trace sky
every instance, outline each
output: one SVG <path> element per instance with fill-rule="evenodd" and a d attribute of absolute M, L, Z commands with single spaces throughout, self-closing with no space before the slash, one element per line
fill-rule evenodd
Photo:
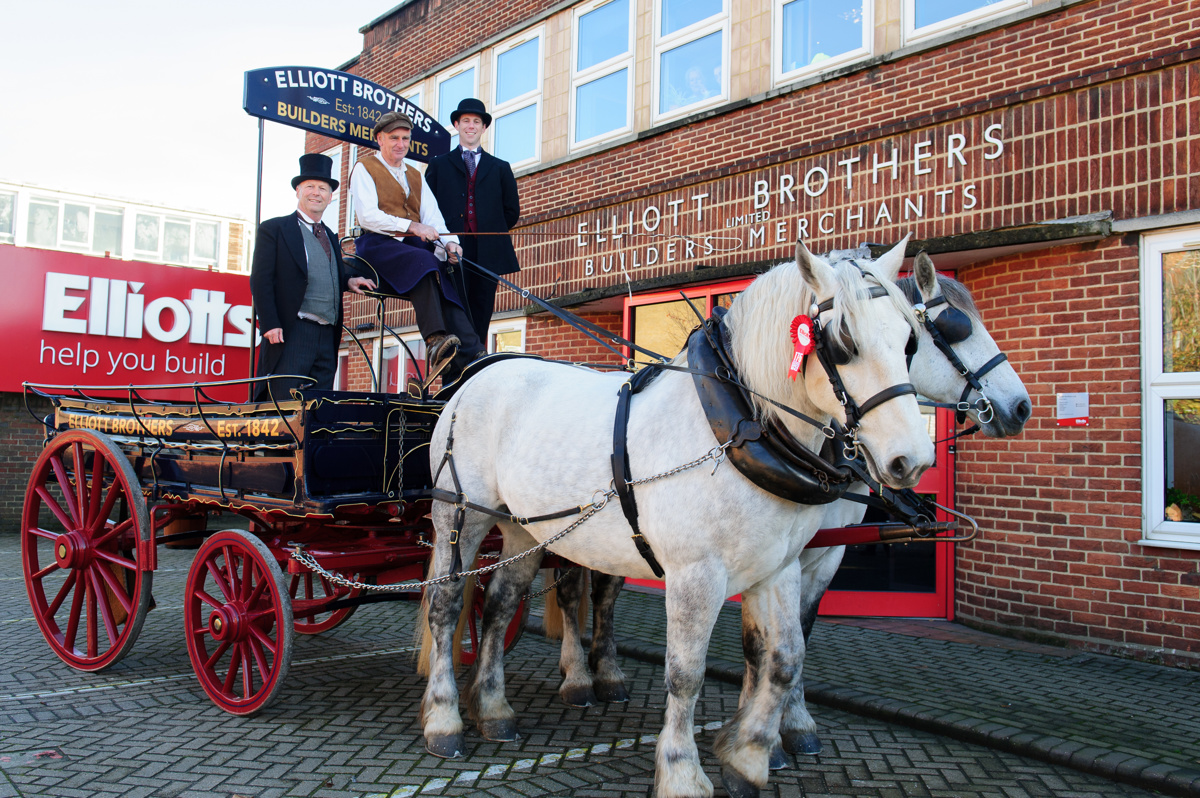
<path fill-rule="evenodd" d="M 63 0 L 4 0 L 0 42 L 0 179 L 35 183 L 46 187 L 254 218 L 258 135 L 258 120 L 242 111 L 244 71 L 263 67 L 292 65 L 337 68 L 361 52 L 362 37 L 358 29 L 397 5 L 400 0 L 339 0 L 335 3 L 312 0 L 210 0 L 200 3 L 171 0 Z M 304 131 L 267 121 L 265 131 L 262 219 L 289 213 L 297 203 L 290 185 L 303 150 Z"/>

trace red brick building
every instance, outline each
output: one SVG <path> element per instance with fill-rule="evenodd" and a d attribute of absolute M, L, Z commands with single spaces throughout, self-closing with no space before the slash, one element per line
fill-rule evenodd
<path fill-rule="evenodd" d="M 971 625 L 1196 667 L 1200 662 L 1200 161 L 1200 3 L 1195 0 L 851 0 L 818 6 L 809 0 L 605 0 L 495 4 L 476 0 L 407 0 L 363 28 L 363 52 L 343 68 L 395 89 L 444 122 L 461 97 L 478 96 L 496 117 L 483 146 L 514 163 L 524 211 L 517 233 L 521 285 L 661 351 L 678 343 L 692 316 L 676 302 L 680 288 L 707 305 L 724 301 L 755 273 L 791 256 L 798 236 L 815 251 L 894 242 L 907 233 L 974 292 L 991 331 L 1031 390 L 1036 410 L 1022 437 L 1005 441 L 963 438 L 954 452 L 944 444 L 926 488 L 979 519 L 985 532 L 969 545 L 852 551 L 824 611 L 956 618 Z M 491 343 L 571 360 L 613 362 L 611 357 L 511 293 L 500 293 Z M 1087 425 L 1059 426 L 1059 401 L 1087 399 Z M 307 148 L 337 154 L 344 181 L 357 154 L 312 134 Z M 351 315 L 366 340 L 379 339 L 372 306 L 355 303 Z M 343 382 L 357 388 L 371 384 L 365 360 L 348 356 Z M 390 309 L 387 324 L 416 340 L 407 310 Z M 350 227 L 352 209 L 342 203 L 342 225 Z M 954 422 L 939 416 L 936 427 L 944 434 Z"/>

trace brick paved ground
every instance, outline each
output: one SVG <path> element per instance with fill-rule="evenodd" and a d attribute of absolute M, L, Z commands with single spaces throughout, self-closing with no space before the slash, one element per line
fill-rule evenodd
<path fill-rule="evenodd" d="M 181 592 L 191 553 L 163 550 L 154 588 L 157 602 L 131 655 L 105 674 L 82 674 L 69 669 L 51 654 L 30 616 L 18 560 L 16 536 L 0 537 L 0 619 L 4 642 L 0 675 L 0 796 L 256 796 L 328 796 L 332 798 L 431 795 L 497 795 L 649 796 L 653 770 L 653 741 L 662 713 L 661 668 L 637 660 L 622 660 L 634 695 L 630 704 L 581 710 L 564 707 L 557 701 L 557 648 L 537 635 L 526 634 L 509 659 L 510 695 L 525 737 L 520 743 L 492 744 L 468 733 L 466 759 L 448 763 L 425 755 L 415 720 L 422 684 L 408 659 L 413 607 L 407 604 L 366 606 L 341 627 L 319 638 L 298 637 L 290 677 L 278 703 L 256 719 L 237 719 L 211 706 L 192 676 L 182 638 Z M 826 752 L 774 777 L 768 796 L 933 796 L 1017 798 L 1021 796 L 1137 796 L 1149 793 L 1063 768 L 818 706 Z M 738 697 L 735 686 L 711 679 L 698 705 L 699 745 L 711 777 L 718 776 L 710 749 L 716 727 L 732 713 Z M 624 610 L 636 610 L 647 597 L 621 598 Z"/>

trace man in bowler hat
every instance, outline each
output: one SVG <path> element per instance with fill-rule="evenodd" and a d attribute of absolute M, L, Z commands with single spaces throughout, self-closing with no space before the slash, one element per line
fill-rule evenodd
<path fill-rule="evenodd" d="M 481 100 L 466 97 L 451 115 L 451 121 L 459 135 L 459 147 L 431 161 L 424 177 L 437 199 L 449 230 L 462 236 L 463 257 L 499 275 L 510 274 L 520 269 L 509 232 L 521 216 L 517 185 L 510 164 L 482 150 L 480 143 L 483 133 L 493 120 Z M 495 300 L 497 281 L 466 266 L 462 271 L 467 306 L 477 337 L 486 343 Z"/>
<path fill-rule="evenodd" d="M 291 181 L 299 203 L 295 213 L 261 222 L 257 232 L 250 282 L 259 328 L 263 333 L 258 363 L 258 377 L 275 374 L 314 378 L 315 386 L 302 379 L 273 379 L 259 385 L 258 400 L 288 398 L 292 388 L 332 389 L 342 325 L 342 291 L 347 290 L 360 294 L 376 286 L 372 280 L 356 275 L 354 267 L 343 261 L 337 236 L 320 220 L 340 182 L 332 177 L 332 159 L 319 153 L 300 156 L 300 174 Z"/>
<path fill-rule="evenodd" d="M 351 173 L 351 192 L 357 219 L 364 232 L 356 241 L 356 254 L 374 268 L 379 277 L 399 295 L 411 300 L 419 329 L 426 344 L 427 381 L 441 372 L 444 384 L 457 378 L 466 365 L 486 351 L 476 334 L 443 263 L 457 263 L 461 250 L 457 237 L 449 234 L 436 200 L 419 171 L 405 160 L 411 143 L 412 119 L 400 112 L 389 112 L 379 118 L 372 132 L 380 150 L 361 157 Z"/>

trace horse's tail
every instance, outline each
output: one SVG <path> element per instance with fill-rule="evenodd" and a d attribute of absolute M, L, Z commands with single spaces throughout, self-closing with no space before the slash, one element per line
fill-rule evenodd
<path fill-rule="evenodd" d="M 550 639 L 562 639 L 564 632 L 563 610 L 558 600 L 558 587 L 550 589 L 546 597 L 543 623 L 546 637 Z M 577 628 L 582 632 L 587 626 L 587 621 L 590 610 L 589 596 L 586 580 L 589 572 L 581 569 L 580 574 L 576 577 L 567 577 L 584 580 L 577 609 Z M 553 569 L 543 569 L 543 581 L 552 581 L 555 573 Z"/>
<path fill-rule="evenodd" d="M 416 668 L 419 675 L 427 678 L 430 674 L 430 664 L 432 644 L 432 636 L 428 620 L 428 593 L 423 593 L 414 637 L 416 638 Z M 463 604 L 453 637 L 452 652 L 453 665 L 456 669 L 461 664 L 462 650 L 462 638 L 472 607 L 476 585 L 476 578 L 472 576 L 465 579 L 463 591 Z M 431 560 L 427 580 L 433 576 L 433 564 Z M 471 566 L 472 570 L 477 567 L 478 557 L 476 563 Z"/>

